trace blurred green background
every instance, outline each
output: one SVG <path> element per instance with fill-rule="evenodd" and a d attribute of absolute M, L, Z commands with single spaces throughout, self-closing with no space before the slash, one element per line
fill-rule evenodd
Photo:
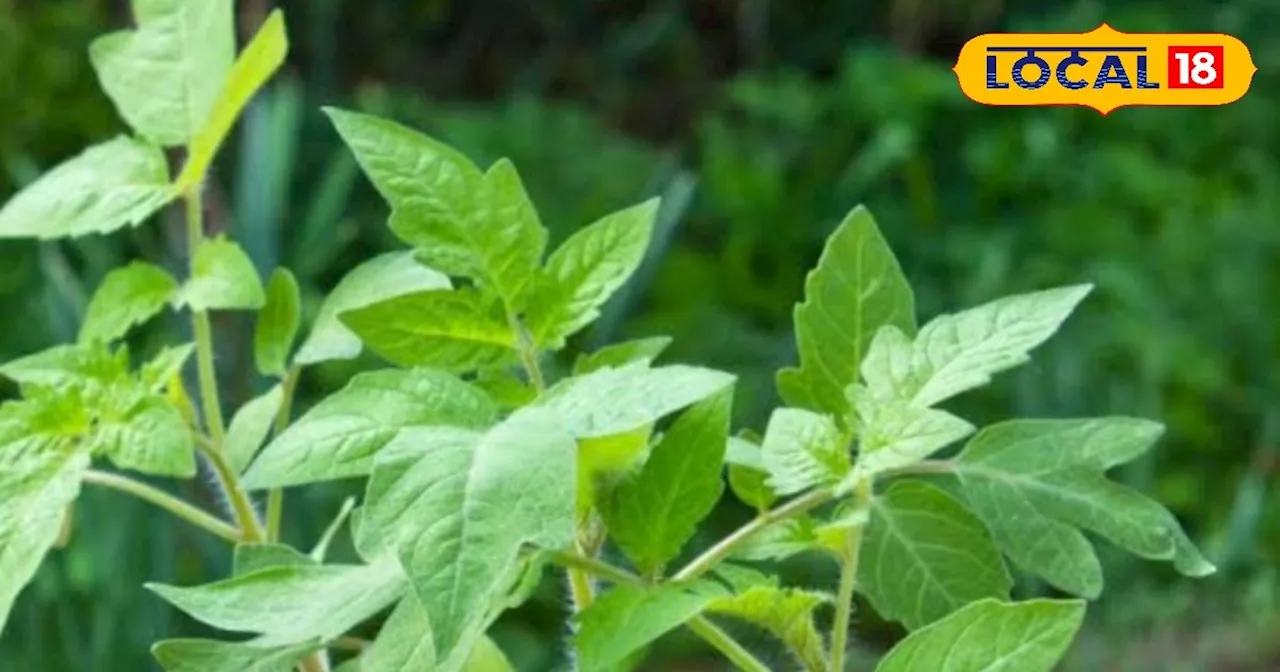
<path fill-rule="evenodd" d="M 980 424 L 1012 415 L 1134 414 L 1161 419 L 1169 429 L 1156 453 L 1119 475 L 1171 507 L 1222 570 L 1205 582 L 1179 579 L 1163 567 L 1105 552 L 1108 586 L 1065 670 L 1280 670 L 1280 338 L 1280 3 L 1264 0 L 1199 1 L 928 0 L 539 0 L 284 0 L 294 50 L 284 72 L 249 110 L 210 185 L 214 223 L 240 238 L 264 273 L 280 263 L 294 269 L 303 285 L 308 316 L 345 270 L 372 253 L 398 246 L 384 226 L 385 210 L 318 109 L 328 104 L 366 109 L 419 127 L 485 163 L 504 155 L 516 161 L 555 241 L 606 212 L 660 193 L 665 199 L 654 247 L 639 276 L 574 347 L 587 350 L 611 339 L 664 333 L 676 339 L 666 358 L 719 367 L 739 374 L 738 421 L 760 430 L 775 399 L 771 374 L 794 358 L 789 315 L 825 237 L 853 204 L 870 206 L 914 283 L 923 316 L 1053 284 L 1094 282 L 1094 295 L 1034 362 L 970 397 L 960 412 Z M 143 590 L 142 581 L 199 583 L 223 575 L 230 561 L 221 543 L 118 494 L 89 489 L 77 509 L 73 543 L 53 556 L 21 598 L 0 643 L 0 671 L 148 671 L 150 642 L 169 635 L 209 635 Z M 1243 38 L 1259 68 L 1248 96 L 1227 108 L 1121 110 L 984 108 L 963 98 L 949 69 L 963 41 L 980 33 L 1007 30 L 1087 31 L 1104 20 L 1122 31 L 1226 32 Z M 91 38 L 130 21 L 124 0 L 0 0 L 0 197 L 81 148 L 125 129 L 94 80 L 85 51 Z M 138 255 L 178 264 L 181 224 L 174 213 L 134 232 L 67 243 L 0 243 L 0 360 L 73 339 L 86 300 L 106 270 Z M 565 591 L 549 577 L 537 599 L 500 621 L 494 636 L 523 671 L 563 667 Z M 250 317 L 225 314 L 216 322 L 227 403 L 238 403 L 263 387 L 251 372 Z M 289 492 L 286 539 L 309 548 L 355 483 Z M 720 670 L 695 639 L 677 634 L 658 642 L 646 670 Z M 300 393 L 303 408 L 376 359 L 307 370 Z M 870 657 L 902 635 L 865 608 L 854 615 L 860 644 Z M 786 568 L 790 580 L 830 586 L 832 567 L 803 559 Z M 250 34 L 275 2 L 237 2 L 242 34 Z M 746 511 L 726 503 L 699 544 L 745 519 Z M 142 349 L 183 333 L 177 320 L 139 336 Z M 171 486 L 206 506 L 217 507 L 207 481 Z"/>

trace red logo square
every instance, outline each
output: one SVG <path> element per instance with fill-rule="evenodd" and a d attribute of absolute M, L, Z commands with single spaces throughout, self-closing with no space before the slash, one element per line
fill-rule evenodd
<path fill-rule="evenodd" d="M 1169 46 L 1168 51 L 1168 89 L 1223 89 L 1224 46 Z"/>

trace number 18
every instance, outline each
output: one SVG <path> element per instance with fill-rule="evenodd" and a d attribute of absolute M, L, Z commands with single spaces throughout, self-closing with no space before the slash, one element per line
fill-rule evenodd
<path fill-rule="evenodd" d="M 1223 88 L 1222 70 L 1223 62 L 1223 46 L 1190 47 L 1172 46 L 1169 49 L 1169 72 L 1171 77 L 1170 88 Z"/>

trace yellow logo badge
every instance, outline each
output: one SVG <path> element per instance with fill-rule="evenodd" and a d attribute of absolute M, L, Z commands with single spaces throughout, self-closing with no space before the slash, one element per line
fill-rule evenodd
<path fill-rule="evenodd" d="M 1212 106 L 1229 104 L 1246 95 L 1257 69 L 1246 46 L 1237 38 L 1223 34 L 1197 33 L 1122 33 L 1105 24 L 1087 33 L 1025 33 L 985 34 L 972 39 L 964 45 L 953 68 L 964 95 L 978 103 L 996 106 L 1086 106 L 1105 114 L 1123 106 Z"/>

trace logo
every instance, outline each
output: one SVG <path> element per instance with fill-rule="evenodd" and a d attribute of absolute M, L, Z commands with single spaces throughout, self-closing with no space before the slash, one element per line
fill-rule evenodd
<path fill-rule="evenodd" d="M 1214 106 L 1231 104 L 1245 95 L 1257 70 L 1247 47 L 1237 38 L 1223 34 L 1197 33 L 1122 33 L 1105 24 L 1087 33 L 1012 33 L 980 35 L 965 43 L 953 68 L 963 93 L 973 101 L 991 106 L 1082 106 L 1094 108 L 1104 115 L 1123 106 Z"/>

